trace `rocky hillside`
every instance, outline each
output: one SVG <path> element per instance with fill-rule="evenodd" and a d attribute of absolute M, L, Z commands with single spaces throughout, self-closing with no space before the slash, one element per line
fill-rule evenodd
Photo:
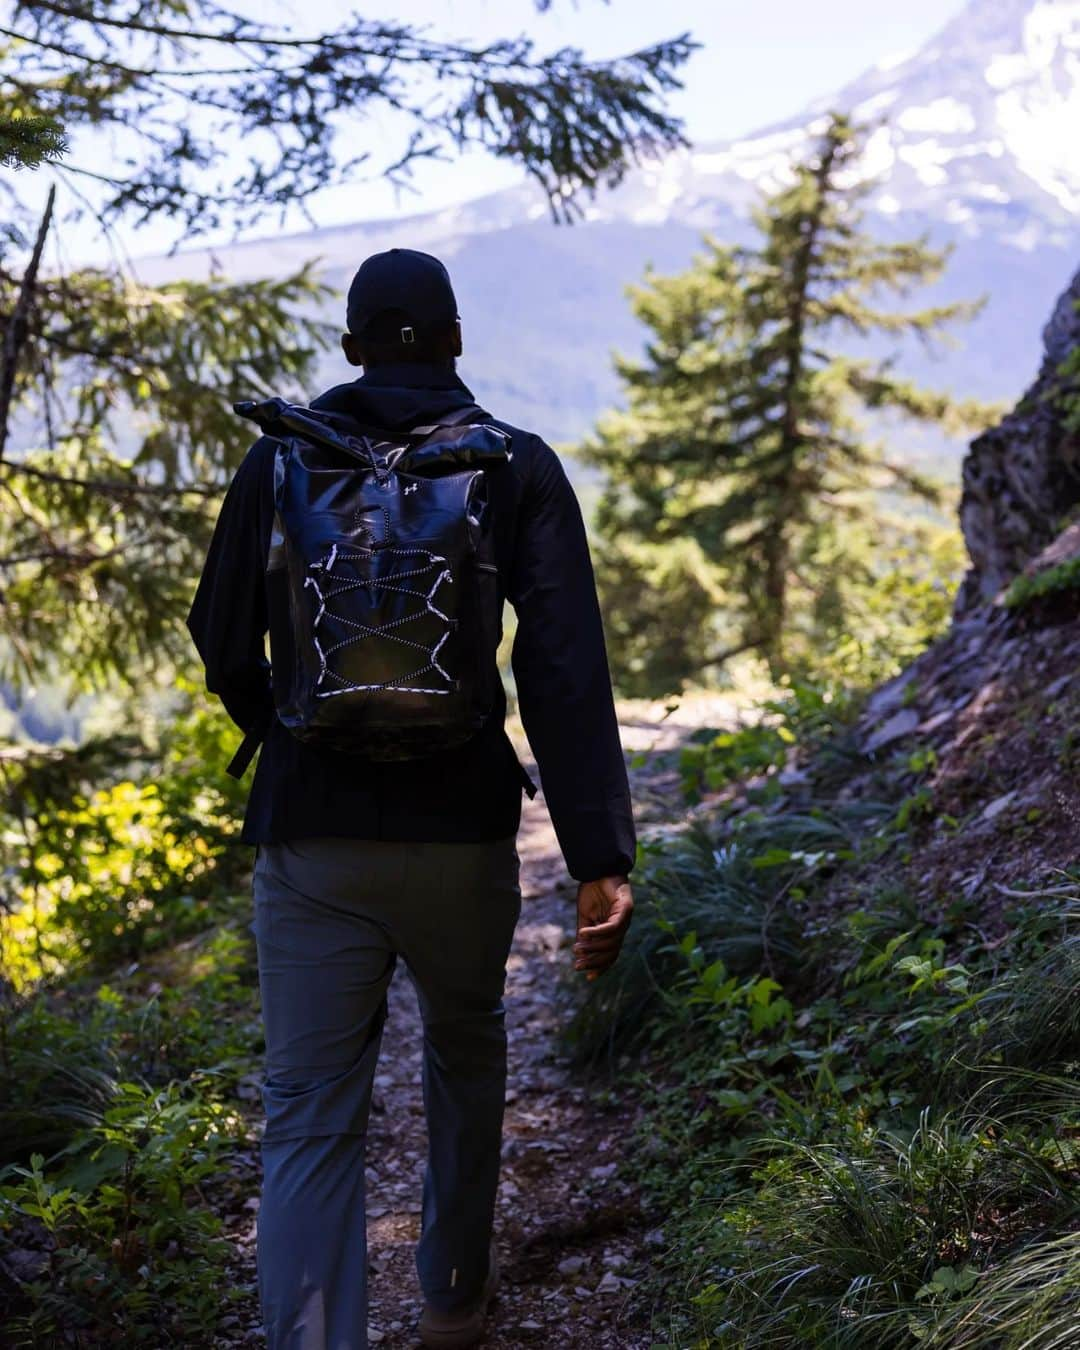
<path fill-rule="evenodd" d="M 963 614 L 995 599 L 1002 587 L 1031 562 L 1033 554 L 1051 544 L 1061 529 L 1061 523 L 1080 502 L 1080 435 L 1075 424 L 1066 425 L 1063 402 L 1068 393 L 1061 367 L 1080 346 L 1080 272 L 1058 302 L 1044 333 L 1044 355 L 1038 377 L 1014 411 L 998 426 L 976 439 L 964 464 L 961 522 L 972 563 L 959 603 Z"/>
<path fill-rule="evenodd" d="M 970 893 L 990 880 L 999 888 L 1021 879 L 1029 881 L 1076 863 L 1080 849 L 1080 525 L 1080 428 L 1069 408 L 1071 389 L 1061 367 L 1080 347 L 1080 273 L 1061 298 L 1045 331 L 1043 364 L 1037 380 L 1002 423 L 974 441 L 963 467 L 964 492 L 961 519 L 971 561 L 950 633 L 870 700 L 860 731 L 862 748 L 877 760 L 903 748 L 915 751 L 933 767 L 927 782 L 927 838 L 918 860 L 924 892 L 944 902 L 950 892 Z"/>

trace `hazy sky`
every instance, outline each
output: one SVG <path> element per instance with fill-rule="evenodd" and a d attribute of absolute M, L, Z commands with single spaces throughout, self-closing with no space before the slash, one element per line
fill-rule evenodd
<path fill-rule="evenodd" d="M 713 0 L 555 0 L 550 12 L 539 15 L 529 0 L 370 0 L 360 10 L 428 27 L 433 36 L 484 41 L 528 32 L 541 52 L 572 44 L 595 58 L 616 56 L 688 30 L 702 44 L 685 71 L 686 90 L 674 97 L 671 106 L 685 118 L 689 139 L 700 144 L 734 137 L 793 114 L 815 98 L 829 94 L 877 62 L 920 45 L 964 7 L 965 0 Z M 383 182 L 366 182 L 322 193 L 307 204 L 318 225 L 326 225 L 430 210 L 516 183 L 522 173 L 514 166 L 475 152 L 451 164 L 425 163 L 416 169 L 413 191 L 400 194 Z M 331 29 L 354 7 L 339 0 L 233 0 L 232 8 L 271 23 L 278 22 L 297 33 Z M 136 255 L 164 251 L 173 240 L 172 230 L 157 222 L 134 233 L 119 229 L 124 249 Z M 97 155 L 106 169 L 113 150 L 108 138 L 96 136 L 75 146 L 79 162 L 92 169 Z M 338 142 L 344 154 L 381 140 L 379 118 L 358 122 L 356 146 Z M 302 214 L 293 210 L 282 227 L 275 221 L 251 234 L 309 228 Z M 111 246 L 83 235 L 80 251 L 87 262 L 108 254 Z"/>
<path fill-rule="evenodd" d="M 556 0 L 548 14 L 538 14 L 530 0 L 396 0 L 391 12 L 396 20 L 426 24 L 439 36 L 488 39 L 527 31 L 543 50 L 573 44 L 595 57 L 615 56 L 688 30 L 703 44 L 686 70 L 686 90 L 673 101 L 693 141 L 705 142 L 737 136 L 794 113 L 816 97 L 829 93 L 879 60 L 920 45 L 964 7 L 965 0 L 727 0 Z M 328 223 L 432 208 L 519 181 L 519 170 L 485 157 L 470 156 L 464 164 L 425 166 L 415 180 L 421 194 L 397 199 L 390 189 L 327 193 L 315 208 L 318 220 Z M 339 0 L 244 0 L 236 7 L 268 20 L 278 16 L 298 24 L 300 12 L 306 28 L 338 22 L 345 7 Z M 363 12 L 377 12 L 379 5 L 366 5 Z"/>

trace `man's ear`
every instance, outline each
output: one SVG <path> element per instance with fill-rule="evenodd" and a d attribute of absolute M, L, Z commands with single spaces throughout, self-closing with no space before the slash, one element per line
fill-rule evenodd
<path fill-rule="evenodd" d="M 455 358 L 461 357 L 463 350 L 462 325 L 459 319 L 455 323 L 451 354 Z"/>
<path fill-rule="evenodd" d="M 357 367 L 364 365 L 363 357 L 360 347 L 355 335 L 350 332 L 344 332 L 341 337 L 341 347 L 347 361 L 351 365 Z"/>

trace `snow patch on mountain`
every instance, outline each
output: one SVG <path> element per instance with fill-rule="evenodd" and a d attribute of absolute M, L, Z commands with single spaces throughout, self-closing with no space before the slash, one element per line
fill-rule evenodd
<path fill-rule="evenodd" d="M 977 129 L 977 122 L 973 110 L 969 105 L 949 96 L 934 99 L 930 104 L 905 108 L 896 118 L 896 124 L 902 131 L 915 132 L 971 133 Z M 890 97 L 895 99 L 897 91 L 890 91 Z"/>
<path fill-rule="evenodd" d="M 916 53 L 917 49 L 906 48 L 882 58 L 875 66 L 878 71 L 886 72 L 904 64 Z"/>
<path fill-rule="evenodd" d="M 852 114 L 856 120 L 866 122 L 879 119 L 896 101 L 899 97 L 899 90 L 885 90 L 865 100 L 854 108 Z"/>

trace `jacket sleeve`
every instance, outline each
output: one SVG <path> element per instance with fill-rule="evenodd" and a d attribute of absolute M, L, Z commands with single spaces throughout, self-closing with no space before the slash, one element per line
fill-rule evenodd
<path fill-rule="evenodd" d="M 263 437 L 247 452 L 225 495 L 186 624 L 205 667 L 207 689 L 221 699 L 231 719 L 246 733 L 265 726 L 272 710 L 270 670 L 265 641 L 268 624 L 264 572 L 273 508 L 272 443 Z"/>
<path fill-rule="evenodd" d="M 582 881 L 629 873 L 634 863 L 636 843 L 629 788 L 612 693 L 600 610 L 581 509 L 559 458 L 548 445 L 532 437 L 529 472 L 523 486 L 508 596 L 518 616 L 512 663 L 522 721 L 538 766 L 542 787 L 570 876 Z"/>

